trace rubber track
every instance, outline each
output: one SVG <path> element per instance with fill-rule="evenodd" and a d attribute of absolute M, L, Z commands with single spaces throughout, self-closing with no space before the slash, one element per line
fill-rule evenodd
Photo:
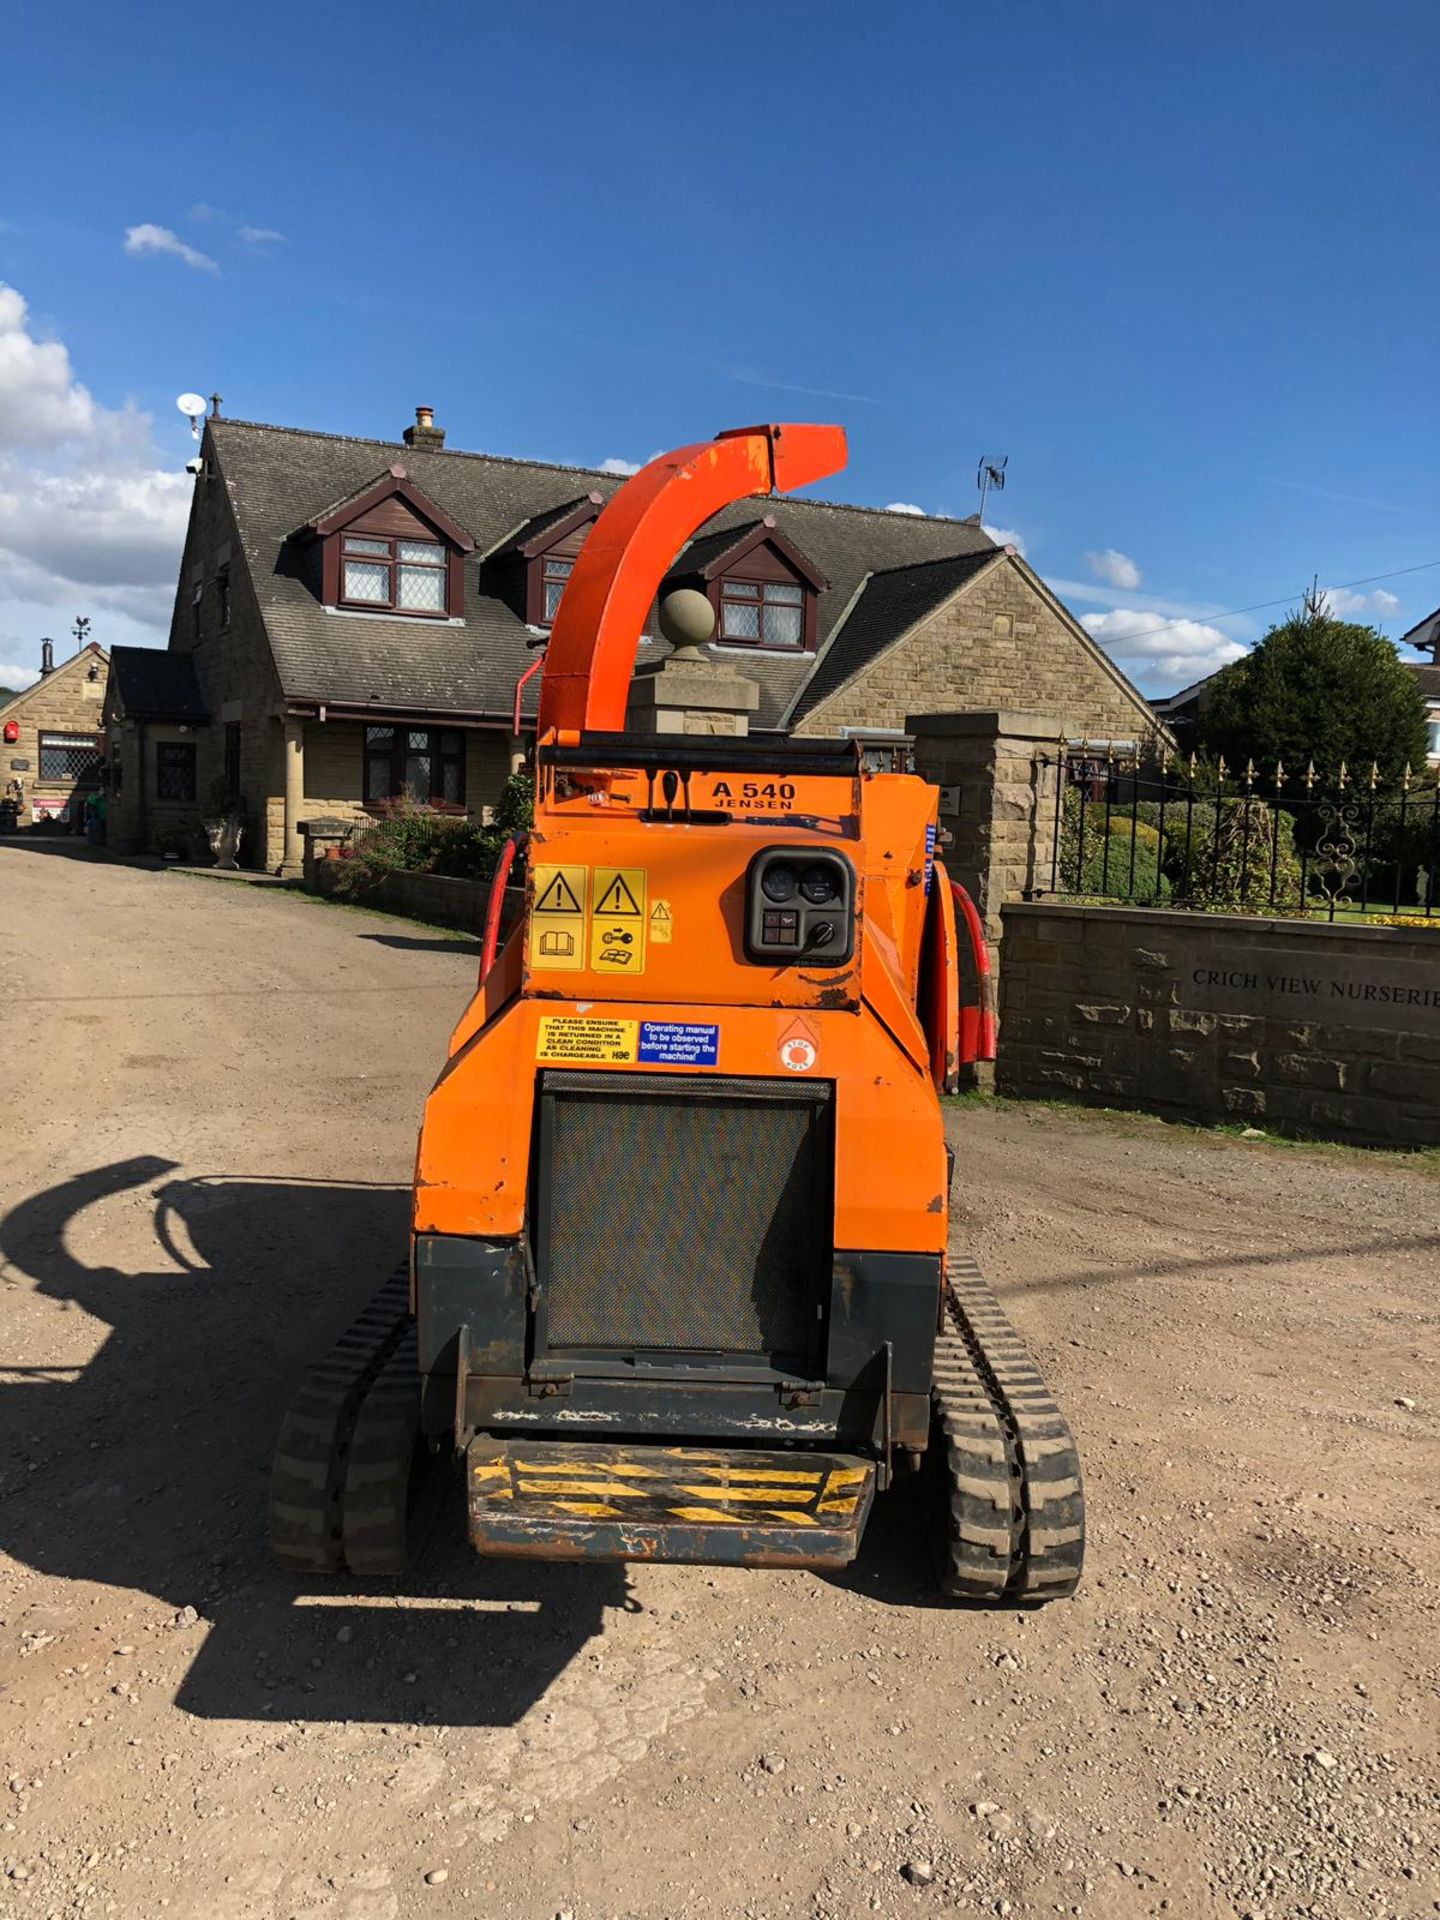
<path fill-rule="evenodd" d="M 417 1333 L 410 1322 L 366 1392 L 355 1419 L 341 1499 L 344 1562 L 351 1573 L 363 1576 L 403 1574 L 419 1555 L 432 1528 L 446 1484 L 449 1455 L 429 1454 L 419 1430 L 420 1378 Z"/>
<path fill-rule="evenodd" d="M 352 1434 L 364 1397 L 410 1329 L 407 1267 L 402 1264 L 325 1356 L 311 1365 L 302 1378 L 283 1421 L 272 1471 L 269 1527 L 272 1551 L 282 1564 L 296 1572 L 337 1573 L 345 1569 L 342 1498 Z"/>
<path fill-rule="evenodd" d="M 1084 1548 L 1084 1506 L 1078 1454 L 1066 1424 L 1037 1369 L 972 1259 L 955 1262 L 947 1279 L 950 1325 L 937 1338 L 932 1399 L 944 1455 L 948 1512 L 941 1584 L 948 1597 L 1013 1606 L 1035 1605 L 1073 1593 L 1081 1576 Z"/>

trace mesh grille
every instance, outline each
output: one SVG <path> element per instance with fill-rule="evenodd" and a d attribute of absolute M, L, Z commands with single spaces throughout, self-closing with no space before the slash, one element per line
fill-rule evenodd
<path fill-rule="evenodd" d="M 822 1277 L 830 1273 L 831 1160 L 828 1087 L 688 1076 L 552 1074 L 545 1077 L 542 1108 L 541 1219 L 536 1252 L 547 1304 L 549 1345 L 623 1351 L 713 1351 L 802 1365 L 816 1337 L 815 1305 Z"/>

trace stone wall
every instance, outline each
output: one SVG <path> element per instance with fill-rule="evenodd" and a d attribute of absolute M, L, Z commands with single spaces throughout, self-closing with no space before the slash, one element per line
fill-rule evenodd
<path fill-rule="evenodd" d="M 796 730 L 799 735 L 832 735 L 845 726 L 870 729 L 905 729 L 906 716 L 926 704 L 932 709 L 1008 709 L 1053 714 L 1069 738 L 1130 740 L 1147 736 L 1156 726 L 1152 711 L 1089 637 L 1041 587 L 1021 561 L 1002 555 L 923 622 L 807 715 Z"/>
<path fill-rule="evenodd" d="M 1141 1109 L 1199 1122 L 1240 1121 L 1269 1129 L 1373 1144 L 1440 1145 L 1440 929 L 1371 927 L 1122 908 L 1091 908 L 1044 902 L 1006 906 L 997 1091 L 1018 1097 L 1046 1097 Z"/>
<path fill-rule="evenodd" d="M 355 903 L 418 921 L 483 934 L 491 882 L 423 873 L 391 872 Z M 309 882 L 310 890 L 330 898 L 338 897 L 348 863 L 341 860 L 322 860 L 314 863 Z M 502 907 L 501 932 L 508 931 L 523 906 L 524 887 L 507 887 Z"/>

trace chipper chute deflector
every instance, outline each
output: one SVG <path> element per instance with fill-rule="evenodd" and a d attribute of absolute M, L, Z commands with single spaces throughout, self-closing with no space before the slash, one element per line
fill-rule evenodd
<path fill-rule="evenodd" d="M 410 1262 L 298 1389 L 276 1453 L 270 1535 L 280 1560 L 302 1572 L 402 1571 L 462 1455 L 471 1540 L 485 1554 L 839 1567 L 854 1558 L 875 1495 L 899 1472 L 922 1473 L 941 1589 L 955 1599 L 1029 1604 L 1073 1591 L 1084 1546 L 1079 1464 L 1064 1421 L 973 1262 L 947 1252 L 952 1169 L 940 1101 L 964 1062 L 994 1052 L 979 918 L 936 858 L 938 791 L 915 776 L 867 772 L 854 742 L 627 735 L 624 714 L 642 626 L 678 550 L 709 517 L 734 499 L 809 483 L 844 464 L 844 434 L 834 426 L 746 428 L 657 459 L 618 491 L 596 521 L 565 590 L 546 657 L 537 734 L 535 823 L 522 850 L 526 906 L 503 944 L 487 941 L 486 968 L 426 1105 L 417 1158 Z M 695 638 L 693 597 L 661 610 L 672 638 Z"/>

